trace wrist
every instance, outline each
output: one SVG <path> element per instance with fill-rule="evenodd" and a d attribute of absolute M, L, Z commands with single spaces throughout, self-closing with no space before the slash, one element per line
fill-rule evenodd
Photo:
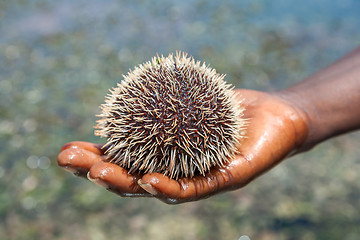
<path fill-rule="evenodd" d="M 341 73 L 342 78 L 329 77 L 328 79 L 312 77 L 290 88 L 276 92 L 277 95 L 286 101 L 303 115 L 308 127 L 308 135 L 301 148 L 301 151 L 309 150 L 317 144 L 328 139 L 360 128 L 360 109 L 357 104 L 360 103 L 360 86 L 358 80 L 359 75 L 352 72 Z"/>
<path fill-rule="evenodd" d="M 298 92 L 291 89 L 286 89 L 272 93 L 287 103 L 293 109 L 295 114 L 292 118 L 293 123 L 296 130 L 297 140 L 297 144 L 292 155 L 309 150 L 317 144 L 319 140 L 315 137 L 320 135 L 316 133 L 317 128 L 317 124 L 316 115 L 313 114 L 312 107 L 309 103 L 309 99 Z"/>

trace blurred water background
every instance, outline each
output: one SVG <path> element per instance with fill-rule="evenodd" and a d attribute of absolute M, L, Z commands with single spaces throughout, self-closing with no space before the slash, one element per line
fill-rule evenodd
<path fill-rule="evenodd" d="M 1 0 L 0 8 L 0 239 L 132 239 L 210 239 L 239 239 L 243 234 L 257 240 L 306 239 L 360 239 L 360 132 L 336 138 L 317 147 L 310 152 L 291 158 L 243 189 L 219 195 L 202 201 L 175 206 L 169 206 L 154 199 L 120 198 L 62 170 L 56 165 L 56 157 L 63 143 L 75 140 L 104 142 L 92 134 L 99 107 L 110 88 L 116 85 L 129 68 L 148 60 L 157 53 L 166 55 L 177 50 L 183 50 L 227 75 L 226 80 L 238 87 L 269 91 L 287 87 L 329 64 L 360 44 L 360 0 L 251 1 L 217 1 L 213 0 L 153 1 L 138 0 L 118 1 L 82 0 L 78 1 L 22 0 L 7 1 Z"/>

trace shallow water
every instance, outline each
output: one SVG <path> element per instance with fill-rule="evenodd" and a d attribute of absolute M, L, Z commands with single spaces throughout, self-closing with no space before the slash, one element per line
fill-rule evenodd
<path fill-rule="evenodd" d="M 198 202 L 171 207 L 152 199 L 136 199 L 120 198 L 87 182 L 76 178 L 57 167 L 56 156 L 61 146 L 68 141 L 81 140 L 100 142 L 93 134 L 98 108 L 110 88 L 120 81 L 129 68 L 148 60 L 157 53 L 166 55 L 177 50 L 183 50 L 227 75 L 226 80 L 236 86 L 264 90 L 272 90 L 287 87 L 332 62 L 358 45 L 360 37 L 360 2 L 356 0 L 276 1 L 155 1 L 66 1 L 0 1 L 0 223 L 0 239 L 102 239 L 159 239 L 237 239 L 245 234 L 252 239 L 356 239 L 360 233 L 358 227 L 360 219 L 359 206 L 359 132 L 338 138 L 321 145 L 312 151 L 287 161 L 243 189 Z"/>

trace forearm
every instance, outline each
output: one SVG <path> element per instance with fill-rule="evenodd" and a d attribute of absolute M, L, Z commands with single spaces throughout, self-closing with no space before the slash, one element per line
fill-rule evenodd
<path fill-rule="evenodd" d="M 277 94 L 285 99 L 304 112 L 308 123 L 308 136 L 301 150 L 308 149 L 321 142 L 334 136 L 358 129 L 360 128 L 360 46 L 358 48 L 328 67 L 312 75 L 303 81 L 296 85 L 287 89 L 278 92 Z"/>

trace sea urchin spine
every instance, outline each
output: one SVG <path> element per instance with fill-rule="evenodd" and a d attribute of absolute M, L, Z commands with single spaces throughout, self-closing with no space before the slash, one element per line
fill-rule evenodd
<path fill-rule="evenodd" d="M 243 117 L 244 108 L 240 101 L 236 99 L 230 85 L 223 80 L 225 75 L 219 75 L 216 71 L 190 57 L 185 53 L 178 52 L 174 57 L 171 53 L 168 57 L 155 57 L 150 61 L 140 65 L 126 75 L 121 83 L 111 90 L 105 102 L 101 107 L 102 111 L 97 122 L 95 134 L 108 139 L 104 146 L 108 160 L 129 170 L 129 173 L 144 173 L 159 172 L 175 179 L 182 177 L 192 177 L 197 174 L 203 175 L 214 166 L 222 166 L 237 153 L 237 149 L 240 139 L 244 137 L 244 129 L 246 121 Z"/>

